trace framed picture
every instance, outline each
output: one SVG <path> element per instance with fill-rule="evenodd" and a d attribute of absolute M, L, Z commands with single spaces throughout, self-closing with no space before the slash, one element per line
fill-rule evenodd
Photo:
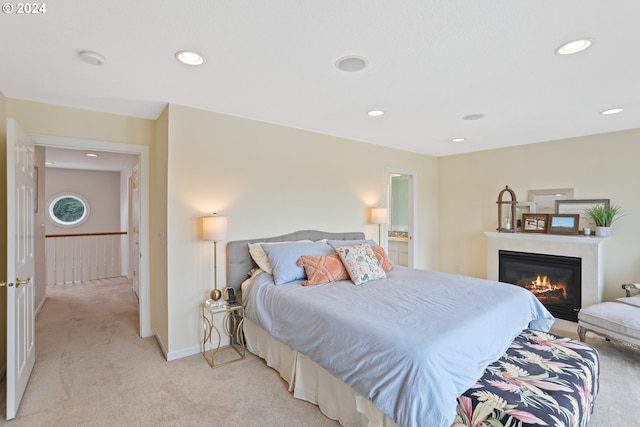
<path fill-rule="evenodd" d="M 578 234 L 579 218 L 580 216 L 577 214 L 550 214 L 548 217 L 548 225 L 547 232 L 551 234 L 559 234 L 576 235 Z"/>
<path fill-rule="evenodd" d="M 522 232 L 541 233 L 546 233 L 549 214 L 539 214 L 541 213 L 532 214 L 522 213 Z"/>
<path fill-rule="evenodd" d="M 535 202 L 518 202 L 516 205 L 517 229 L 522 229 L 522 214 L 527 213 L 537 213 L 537 206 Z"/>
<path fill-rule="evenodd" d="M 537 213 L 555 213 L 555 201 L 560 200 L 569 200 L 574 198 L 574 190 L 571 188 L 561 188 L 559 189 L 531 190 L 528 191 L 528 201 L 537 203 Z"/>
<path fill-rule="evenodd" d="M 595 233 L 595 224 L 593 220 L 589 215 L 585 213 L 585 209 L 600 205 L 607 207 L 610 205 L 610 199 L 576 199 L 572 200 L 555 200 L 555 213 L 562 214 L 576 214 L 580 217 L 578 226 L 579 234 L 584 234 L 585 227 L 591 229 L 591 234 Z"/>

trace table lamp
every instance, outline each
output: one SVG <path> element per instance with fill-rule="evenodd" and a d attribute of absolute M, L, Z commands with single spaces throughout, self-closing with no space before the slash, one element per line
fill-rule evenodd
<path fill-rule="evenodd" d="M 213 241 L 214 245 L 214 290 L 212 290 L 210 296 L 212 300 L 217 301 L 222 297 L 222 293 L 217 286 L 217 241 L 226 239 L 227 235 L 227 218 L 219 216 L 215 213 L 212 216 L 202 217 L 203 240 L 209 241 Z"/>

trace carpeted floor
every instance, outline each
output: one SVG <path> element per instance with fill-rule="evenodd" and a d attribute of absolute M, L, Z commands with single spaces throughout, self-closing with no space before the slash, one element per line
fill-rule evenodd
<path fill-rule="evenodd" d="M 596 398 L 594 411 L 589 427 L 610 427 L 635 426 L 639 425 L 637 403 L 640 402 L 640 349 L 633 349 L 621 344 L 607 341 L 603 338 L 593 333 L 587 333 L 586 342 L 596 348 L 600 354 L 601 362 L 600 391 Z M 577 323 L 561 320 L 556 321 L 551 332 L 578 340 Z"/>
<path fill-rule="evenodd" d="M 267 367 L 261 359 L 249 354 L 245 360 L 212 370 L 200 354 L 170 362 L 165 361 L 154 338 L 142 339 L 138 337 L 137 302 L 127 281 L 121 278 L 48 288 L 48 300 L 36 320 L 36 364 L 16 419 L 9 422 L 0 419 L 0 425 L 21 426 L 295 426 L 338 426 L 337 422 L 327 419 L 314 405 L 293 398 L 278 373 Z M 634 409 L 640 398 L 640 351 L 636 351 L 589 334 L 588 342 L 597 348 L 602 358 L 601 392 L 597 399 L 591 427 L 637 425 L 637 413 Z M 576 338 L 576 324 L 558 320 L 552 332 Z M 2 381 L 0 395 L 3 401 L 6 384 Z"/>

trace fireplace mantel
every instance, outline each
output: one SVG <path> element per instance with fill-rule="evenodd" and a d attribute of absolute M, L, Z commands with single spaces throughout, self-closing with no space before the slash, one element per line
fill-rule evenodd
<path fill-rule="evenodd" d="M 528 241 L 562 242 L 566 242 L 574 244 L 585 245 L 598 245 L 608 238 L 602 237 L 574 235 L 544 234 L 546 233 L 526 233 L 518 232 L 514 233 L 494 232 L 484 232 L 485 235 L 490 238 L 510 239 Z"/>
<path fill-rule="evenodd" d="M 575 257 L 582 259 L 581 275 L 582 279 L 582 290 L 581 303 L 583 307 L 603 301 L 604 291 L 604 272 L 602 258 L 602 247 L 607 238 L 590 236 L 558 235 L 539 233 L 515 233 L 485 232 L 487 239 L 487 278 L 491 280 L 498 280 L 498 254 L 500 250 Z"/>

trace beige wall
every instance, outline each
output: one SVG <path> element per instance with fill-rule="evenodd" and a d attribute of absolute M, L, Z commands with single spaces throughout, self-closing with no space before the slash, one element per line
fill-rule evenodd
<path fill-rule="evenodd" d="M 529 189 L 573 188 L 575 199 L 610 199 L 612 203 L 621 205 L 629 215 L 613 225 L 613 236 L 604 243 L 605 281 L 605 300 L 623 296 L 620 284 L 640 280 L 640 252 L 638 245 L 640 230 L 635 223 L 640 212 L 640 200 L 638 186 L 640 175 L 637 160 L 640 156 L 640 129 L 628 131 L 574 138 L 509 148 L 439 158 L 439 246 L 440 255 L 438 269 L 452 273 L 458 263 L 461 273 L 478 277 L 486 277 L 486 242 L 483 231 L 495 231 L 497 224 L 497 200 L 499 192 L 507 185 L 514 190 L 519 201 L 526 201 Z"/>
<path fill-rule="evenodd" d="M 167 350 L 165 343 L 169 343 L 168 302 L 167 276 L 168 266 L 167 245 L 166 241 L 167 231 L 167 180 L 169 107 L 166 107 L 155 123 L 155 141 L 150 153 L 150 180 L 151 180 L 149 205 L 151 214 L 149 219 L 150 239 L 150 276 L 151 324 L 155 331 L 165 354 Z"/>
<path fill-rule="evenodd" d="M 47 234 L 85 233 L 112 232 L 126 230 L 120 223 L 120 205 L 121 199 L 120 172 L 112 171 L 101 171 L 55 168 L 47 168 L 46 172 L 47 182 L 44 205 L 45 213 L 53 199 L 66 193 L 77 195 L 85 199 L 88 205 L 89 214 L 86 221 L 71 228 L 62 226 L 54 222 L 47 213 L 45 217 L 45 228 Z"/>
<path fill-rule="evenodd" d="M 7 116 L 15 119 L 26 132 L 34 134 L 53 135 L 106 141 L 148 145 L 152 145 L 154 134 L 154 121 L 118 115 L 34 102 L 14 99 L 7 99 Z"/>
<path fill-rule="evenodd" d="M 318 134 L 174 105 L 170 105 L 168 165 L 168 251 L 169 353 L 188 353 L 197 350 L 199 328 L 198 305 L 213 287 L 212 244 L 200 240 L 199 218 L 215 212 L 228 217 L 228 240 L 273 236 L 303 229 L 314 229 L 328 231 L 364 231 L 369 238 L 377 239 L 377 226 L 369 224 L 369 208 L 385 202 L 385 167 L 413 170 L 417 173 L 419 225 L 416 237 L 418 255 L 416 268 L 435 268 L 437 229 L 437 158 L 405 152 Z M 225 284 L 225 241 L 218 244 L 218 284 Z"/>

